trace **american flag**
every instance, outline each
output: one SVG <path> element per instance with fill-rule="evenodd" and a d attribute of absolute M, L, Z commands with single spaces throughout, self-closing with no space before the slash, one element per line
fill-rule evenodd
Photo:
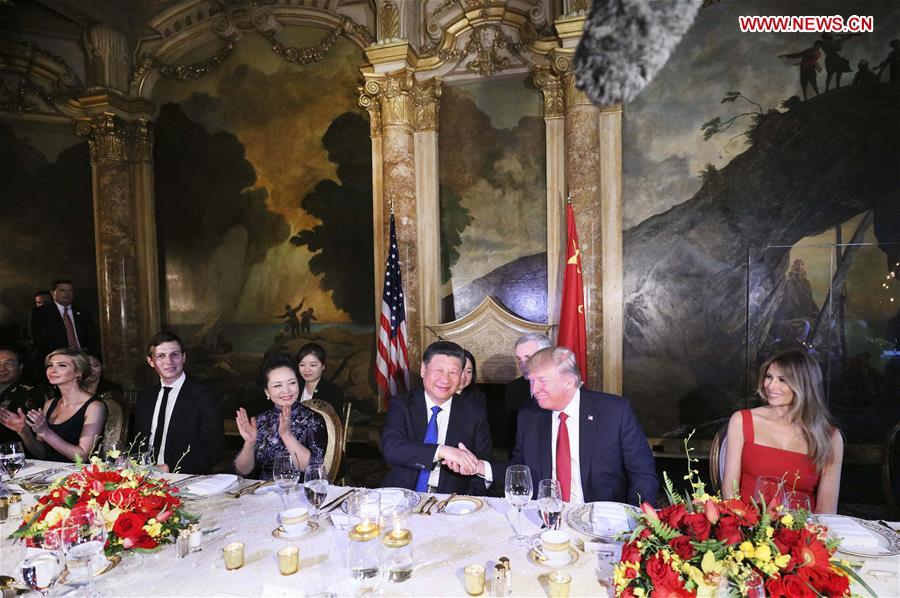
<path fill-rule="evenodd" d="M 407 329 L 405 315 L 405 303 L 393 212 L 390 218 L 390 245 L 384 281 L 381 315 L 377 347 L 376 370 L 376 381 L 387 401 L 392 396 L 409 389 L 409 364 L 407 350 Z"/>

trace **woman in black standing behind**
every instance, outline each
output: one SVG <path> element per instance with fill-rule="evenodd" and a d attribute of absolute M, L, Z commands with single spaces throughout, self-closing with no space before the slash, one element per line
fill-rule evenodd
<path fill-rule="evenodd" d="M 326 355 L 324 348 L 320 345 L 315 343 L 307 343 L 300 348 L 297 354 L 296 359 L 300 373 L 305 383 L 301 397 L 301 402 L 313 399 L 323 400 L 332 406 L 339 417 L 343 417 L 344 401 L 344 396 L 342 391 L 338 386 L 324 378 L 323 374 L 325 369 Z"/>

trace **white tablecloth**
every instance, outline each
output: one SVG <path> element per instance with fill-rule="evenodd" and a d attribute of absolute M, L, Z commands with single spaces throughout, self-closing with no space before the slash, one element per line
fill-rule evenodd
<path fill-rule="evenodd" d="M 126 556 L 120 565 L 97 580 L 97 590 L 108 596 L 300 596 L 331 592 L 341 596 L 354 593 L 344 561 L 348 536 L 323 518 L 317 531 L 297 540 L 281 540 L 272 536 L 277 513 L 284 508 L 281 497 L 269 494 L 261 496 L 246 495 L 238 499 L 227 496 L 188 502 L 188 510 L 201 516 L 203 529 L 220 529 L 204 536 L 203 551 L 178 560 L 172 544 L 153 554 Z M 411 579 L 403 583 L 385 583 L 383 587 L 387 596 L 465 596 L 463 570 L 467 564 L 481 563 L 490 572 L 499 556 L 511 558 L 514 596 L 546 596 L 546 569 L 529 562 L 526 549 L 508 543 L 513 530 L 506 516 L 509 507 L 504 500 L 489 498 L 484 508 L 473 514 L 458 516 L 442 514 L 408 516 L 417 566 Z M 866 560 L 859 573 L 879 596 L 900 596 L 900 556 Z M 564 569 L 572 575 L 571 596 L 602 596 L 608 591 L 597 576 L 600 562 L 596 555 L 580 552 L 578 561 Z M 3 540 L 0 556 L 0 573 L 20 578 L 16 568 L 24 548 L 6 538 L 17 525 L 10 520 L 0 526 Z M 284 577 L 278 573 L 276 552 L 286 545 L 297 545 L 301 553 L 301 569 L 296 575 Z M 245 567 L 236 571 L 225 571 L 221 548 L 234 540 L 245 543 Z M 333 486 L 329 493 L 329 500 L 342 494 L 347 489 Z M 300 488 L 293 499 L 305 504 Z M 529 516 L 536 522 L 536 511 Z"/>

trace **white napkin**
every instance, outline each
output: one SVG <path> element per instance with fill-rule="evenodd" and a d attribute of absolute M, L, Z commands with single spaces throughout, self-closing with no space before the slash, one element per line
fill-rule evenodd
<path fill-rule="evenodd" d="M 216 474 L 190 484 L 184 487 L 185 492 L 197 496 L 204 496 L 223 491 L 229 487 L 237 481 L 237 476 L 232 474 Z"/>
<path fill-rule="evenodd" d="M 628 516 L 622 505 L 612 504 L 595 503 L 591 505 L 591 525 L 595 534 L 612 534 L 629 529 L 629 525 Z"/>
<path fill-rule="evenodd" d="M 393 488 L 383 488 L 378 490 L 381 504 L 380 507 L 382 510 L 394 507 L 404 502 L 405 500 L 405 495 L 401 489 Z"/>
<path fill-rule="evenodd" d="M 829 534 L 833 537 L 841 539 L 841 546 L 845 548 L 877 548 L 881 547 L 880 538 L 876 535 L 852 519 L 841 517 L 832 517 L 824 515 L 819 515 L 820 522 L 827 526 L 829 530 Z"/>
<path fill-rule="evenodd" d="M 330 514 L 331 520 L 333 524 L 337 529 L 342 530 L 349 530 L 351 526 L 351 520 L 350 516 L 342 512 L 338 508 Z"/>

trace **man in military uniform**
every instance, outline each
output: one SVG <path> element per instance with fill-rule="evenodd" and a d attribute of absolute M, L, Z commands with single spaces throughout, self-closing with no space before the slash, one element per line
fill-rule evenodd
<path fill-rule="evenodd" d="M 13 346 L 0 345 L 0 408 L 16 413 L 20 409 L 25 413 L 32 409 L 38 409 L 43 405 L 44 399 L 43 393 L 34 386 L 25 382 L 22 378 L 23 361 L 20 351 Z M 17 433 L 10 429 L 0 425 L 0 443 L 16 441 L 20 439 Z"/>

